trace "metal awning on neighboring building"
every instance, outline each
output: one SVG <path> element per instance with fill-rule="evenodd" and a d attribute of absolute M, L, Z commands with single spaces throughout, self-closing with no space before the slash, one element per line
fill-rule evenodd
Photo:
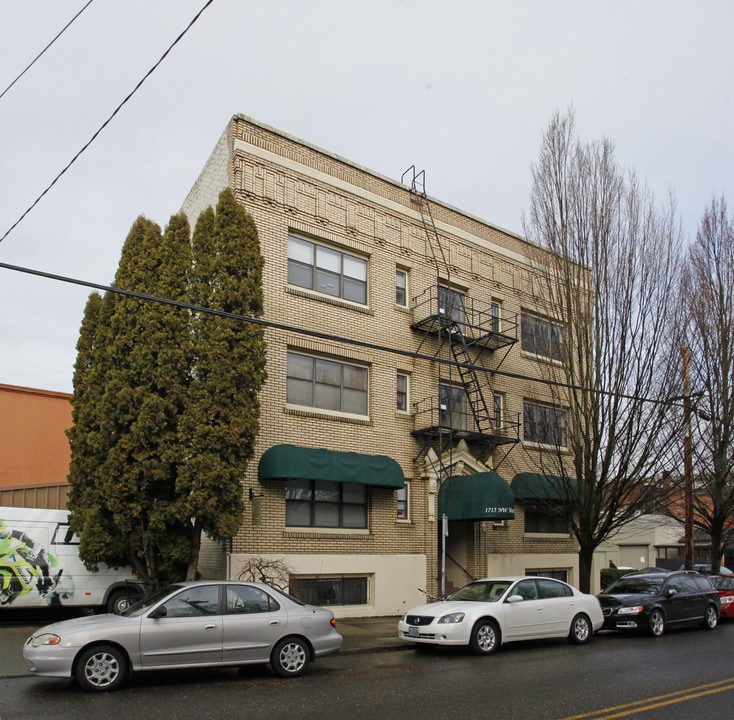
<path fill-rule="evenodd" d="M 439 514 L 446 515 L 449 520 L 491 520 L 514 519 L 514 498 L 509 484 L 496 472 L 482 472 L 470 475 L 450 477 L 442 483 L 439 493 Z"/>
<path fill-rule="evenodd" d="M 403 488 L 405 483 L 403 471 L 399 464 L 390 457 L 382 455 L 373 455 L 302 447 L 286 444 L 271 447 L 263 453 L 258 466 L 258 480 L 276 479 L 280 480 L 301 479 L 322 480 L 363 484 L 398 489 Z"/>
<path fill-rule="evenodd" d="M 548 500 L 563 501 L 577 496 L 577 489 L 576 480 L 569 478 L 564 478 L 538 473 L 524 472 L 515 475 L 511 484 L 511 488 L 514 498 L 520 500 Z"/>

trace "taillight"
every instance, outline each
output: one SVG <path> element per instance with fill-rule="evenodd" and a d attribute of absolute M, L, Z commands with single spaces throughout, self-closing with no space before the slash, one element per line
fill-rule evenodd
<path fill-rule="evenodd" d="M 336 618 L 331 618 L 330 623 L 330 625 L 334 628 L 336 628 L 336 624 L 337 624 Z"/>

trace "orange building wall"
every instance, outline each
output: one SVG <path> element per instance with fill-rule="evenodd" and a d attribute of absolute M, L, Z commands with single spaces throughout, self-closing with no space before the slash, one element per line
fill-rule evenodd
<path fill-rule="evenodd" d="M 66 482 L 70 463 L 70 448 L 65 432 L 72 424 L 72 411 L 70 394 L 0 384 L 0 488 L 46 485 L 55 485 Z"/>

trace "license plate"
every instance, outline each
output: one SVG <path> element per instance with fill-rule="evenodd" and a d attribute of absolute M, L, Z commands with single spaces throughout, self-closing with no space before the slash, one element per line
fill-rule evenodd
<path fill-rule="evenodd" d="M 419 637 L 419 629 L 418 627 L 410 626 L 409 629 L 409 633 L 408 633 L 410 637 Z"/>

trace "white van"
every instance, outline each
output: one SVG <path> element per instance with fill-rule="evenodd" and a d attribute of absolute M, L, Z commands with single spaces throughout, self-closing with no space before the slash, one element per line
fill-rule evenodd
<path fill-rule="evenodd" d="M 79 557 L 79 536 L 71 531 L 67 510 L 60 510 L 0 507 L 0 608 L 18 607 L 74 606 L 119 613 L 145 595 L 145 588 L 130 568 L 115 569 L 100 563 L 98 572 L 89 572 Z"/>

